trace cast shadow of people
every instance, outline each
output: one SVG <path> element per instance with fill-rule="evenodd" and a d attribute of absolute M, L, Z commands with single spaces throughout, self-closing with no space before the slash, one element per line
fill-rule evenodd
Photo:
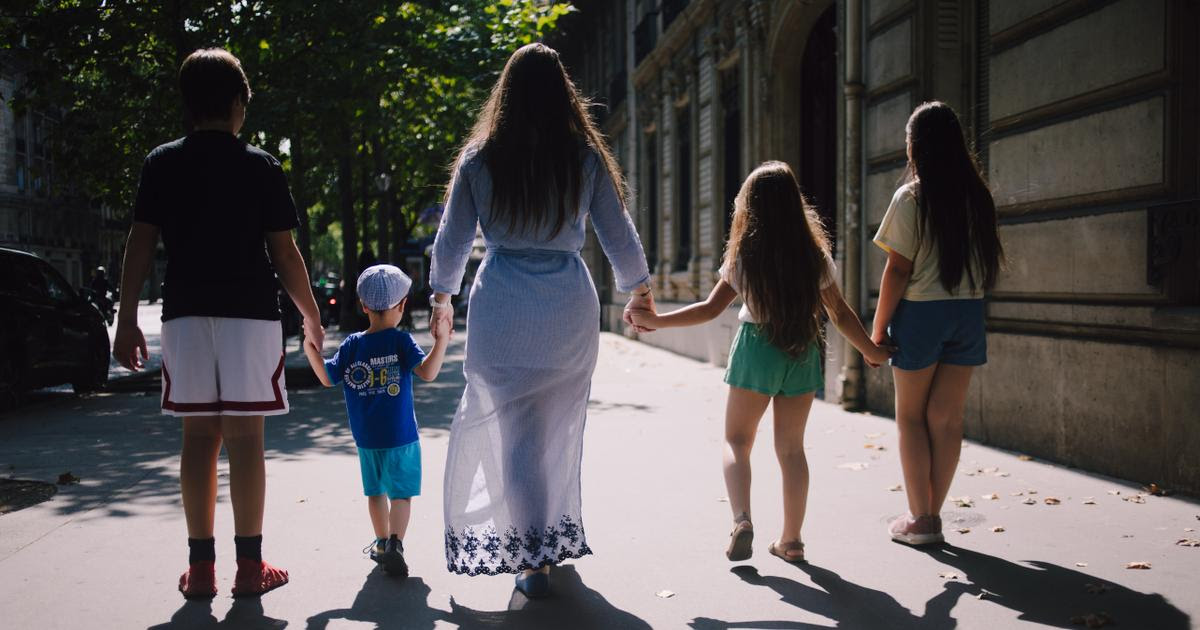
<path fill-rule="evenodd" d="M 387 576 L 381 570 L 372 569 L 350 608 L 325 611 L 307 618 L 306 630 L 324 630 L 332 620 L 339 619 L 375 624 L 376 630 L 404 629 L 409 630 L 433 629 L 439 620 L 463 629 L 496 629 L 542 627 L 569 627 L 573 629 L 603 628 L 608 629 L 649 629 L 649 624 L 633 615 L 614 606 L 598 593 L 584 585 L 573 565 L 565 565 L 554 568 L 552 582 L 552 596 L 542 600 L 530 601 L 514 589 L 508 608 L 500 611 L 479 611 L 460 605 L 451 597 L 449 612 L 430 607 L 427 600 L 431 590 L 420 578 L 412 577 L 401 581 Z"/>
<path fill-rule="evenodd" d="M 236 598 L 222 621 L 218 621 L 212 613 L 212 600 L 188 600 L 174 613 L 168 622 L 149 627 L 148 630 L 230 629 L 263 630 L 281 630 L 289 625 L 287 621 L 266 616 L 260 598 Z"/>
<path fill-rule="evenodd" d="M 464 629 L 569 628 L 573 630 L 604 629 L 650 629 L 650 625 L 640 618 L 611 604 L 601 594 L 585 585 L 573 565 L 559 565 L 552 570 L 551 596 L 544 599 L 529 600 L 515 588 L 506 611 L 479 611 L 460 605 L 452 597 L 450 602 L 451 610 L 444 620 Z"/>
<path fill-rule="evenodd" d="M 308 617 L 306 625 L 306 630 L 324 630 L 332 620 L 339 619 L 375 624 L 377 630 L 401 629 L 410 630 L 433 629 L 436 621 L 444 617 L 444 612 L 430 607 L 427 602 L 431 589 L 420 577 L 411 577 L 402 580 L 389 576 L 377 567 L 373 567 L 349 608 L 329 610 Z"/>
<path fill-rule="evenodd" d="M 915 628 L 934 630 L 952 630 L 958 624 L 949 614 L 954 602 L 966 585 L 947 583 L 946 589 L 928 602 L 922 615 L 918 617 L 886 593 L 849 582 L 833 571 L 810 564 L 803 563 L 795 565 L 799 570 L 807 574 L 819 588 L 815 588 L 785 577 L 760 575 L 755 567 L 747 565 L 734 567 L 731 571 L 748 584 L 767 587 L 776 592 L 784 603 L 834 621 L 837 628 L 850 629 L 884 628 L 895 629 Z M 721 630 L 729 628 L 759 628 L 783 630 L 829 628 L 826 624 L 809 623 L 791 620 L 753 620 L 733 622 L 701 617 L 692 620 L 690 626 L 698 630 Z"/>
<path fill-rule="evenodd" d="M 1071 569 L 1040 561 L 1013 562 L 967 549 L 945 544 L 921 549 L 933 559 L 958 569 L 970 583 L 965 591 L 1016 611 L 1020 620 L 1055 627 L 1069 628 L 1080 627 L 1071 619 L 1103 613 L 1110 617 L 1113 623 L 1162 630 L 1185 630 L 1192 627 L 1189 615 L 1170 603 L 1159 593 L 1144 593 Z"/>

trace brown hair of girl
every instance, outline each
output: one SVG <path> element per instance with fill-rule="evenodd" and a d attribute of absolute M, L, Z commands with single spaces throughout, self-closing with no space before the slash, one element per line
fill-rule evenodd
<path fill-rule="evenodd" d="M 541 43 L 534 43 L 522 47 L 512 54 L 478 115 L 475 126 L 455 161 L 460 164 L 468 150 L 479 149 L 492 178 L 492 221 L 503 221 L 510 232 L 522 232 L 549 227 L 551 238 L 577 216 L 583 177 L 582 149 L 589 148 L 597 154 L 616 188 L 618 198 L 623 200 L 625 188 L 620 169 L 604 139 L 587 113 L 588 101 L 579 94 L 555 50 Z"/>
<path fill-rule="evenodd" d="M 741 294 L 771 343 L 792 356 L 797 356 L 820 336 L 821 287 L 828 271 L 826 260 L 829 250 L 828 237 L 817 213 L 804 197 L 793 172 L 786 163 L 769 160 L 756 168 L 745 180 L 734 202 L 734 213 L 724 261 L 726 268 L 736 270 Z"/>
<path fill-rule="evenodd" d="M 910 156 L 905 176 L 910 183 L 918 204 L 918 235 L 922 241 L 927 233 L 938 250 L 940 279 L 944 288 L 951 293 L 956 292 L 965 272 L 970 288 L 989 291 L 994 287 L 1003 257 L 1003 250 L 999 239 L 994 201 L 974 159 L 968 149 L 960 123 L 952 108 L 943 102 L 924 102 L 913 111 L 905 127 Z"/>

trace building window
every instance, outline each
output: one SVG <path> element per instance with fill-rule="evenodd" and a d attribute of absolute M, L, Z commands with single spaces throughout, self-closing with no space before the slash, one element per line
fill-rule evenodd
<path fill-rule="evenodd" d="M 646 227 L 646 237 L 644 243 L 649 268 L 653 271 L 658 262 L 659 250 L 659 162 L 658 157 L 657 134 L 651 133 L 645 135 L 646 149 L 645 155 L 646 165 L 646 184 L 644 188 L 645 193 L 647 218 Z"/>
<path fill-rule="evenodd" d="M 723 206 L 725 237 L 729 234 L 734 210 L 733 203 L 741 184 L 742 122 L 740 104 L 740 88 L 737 72 L 735 68 L 722 76 L 721 102 L 723 115 L 722 120 L 723 178 L 724 208 Z"/>
<path fill-rule="evenodd" d="M 677 113 L 675 129 L 676 147 L 675 177 L 676 183 L 676 237 L 677 241 L 676 254 L 673 267 L 673 271 L 686 271 L 691 257 L 692 242 L 692 153 L 690 109 L 690 105 L 679 109 Z"/>

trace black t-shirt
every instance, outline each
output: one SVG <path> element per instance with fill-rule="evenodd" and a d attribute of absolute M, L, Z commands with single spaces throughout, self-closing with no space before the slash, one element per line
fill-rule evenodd
<path fill-rule="evenodd" d="M 168 259 L 163 289 L 163 321 L 186 316 L 203 316 L 279 320 L 278 283 L 266 249 L 266 233 L 291 230 L 299 225 L 296 208 L 278 159 L 224 131 L 198 131 L 152 150 L 143 163 L 133 219 L 159 227 Z"/>

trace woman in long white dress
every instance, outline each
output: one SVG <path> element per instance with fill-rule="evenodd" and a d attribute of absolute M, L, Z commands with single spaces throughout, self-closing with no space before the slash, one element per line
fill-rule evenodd
<path fill-rule="evenodd" d="M 471 289 L 465 364 L 466 387 L 451 429 L 444 488 L 445 536 L 448 570 L 467 575 L 517 573 L 517 587 L 530 596 L 546 595 L 550 565 L 589 554 L 581 516 L 580 467 L 587 403 L 598 350 L 599 302 L 588 270 L 580 255 L 589 216 L 602 249 L 613 264 L 618 290 L 632 294 L 630 306 L 653 308 L 643 248 L 623 202 L 623 184 L 617 163 L 584 109 L 584 104 L 553 49 L 533 43 L 515 52 L 507 63 L 456 162 L 432 256 L 433 318 L 450 318 L 449 297 L 458 291 L 478 225 L 488 249 Z"/>

